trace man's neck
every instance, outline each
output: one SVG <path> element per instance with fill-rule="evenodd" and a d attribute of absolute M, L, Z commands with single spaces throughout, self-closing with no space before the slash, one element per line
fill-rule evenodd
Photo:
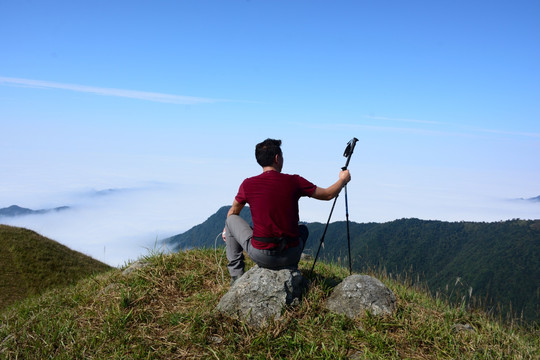
<path fill-rule="evenodd" d="M 267 166 L 262 168 L 263 172 L 274 171 L 281 172 L 273 166 Z"/>

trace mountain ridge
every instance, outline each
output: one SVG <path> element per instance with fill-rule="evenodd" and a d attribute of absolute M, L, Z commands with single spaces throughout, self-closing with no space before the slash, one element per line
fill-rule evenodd
<path fill-rule="evenodd" d="M 17 205 L 13 205 L 4 208 L 0 208 L 0 217 L 13 217 L 29 215 L 34 215 L 47 214 L 45 213 L 64 211 L 71 208 L 68 206 L 63 206 L 49 209 L 45 209 L 33 210 L 28 208 L 24 208 Z"/>

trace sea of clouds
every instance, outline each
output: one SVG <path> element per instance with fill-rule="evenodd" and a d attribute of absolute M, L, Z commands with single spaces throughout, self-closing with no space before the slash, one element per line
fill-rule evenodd
<path fill-rule="evenodd" d="M 231 203 L 236 187 L 222 188 L 203 185 L 199 186 L 177 185 L 162 183 L 151 183 L 138 186 L 92 189 L 87 188 L 62 192 L 31 194 L 18 198 L 16 193 L 11 197 L 4 193 L 0 208 L 16 205 L 34 210 L 51 209 L 62 206 L 70 206 L 67 210 L 43 214 L 12 217 L 0 217 L 0 223 L 29 229 L 112 266 L 122 266 L 152 252 L 170 250 L 161 246 L 161 240 L 174 235 L 182 233 L 203 222 L 221 207 Z M 422 194 L 422 188 L 418 190 L 386 187 L 384 191 L 368 191 L 369 187 L 360 187 L 351 185 L 348 194 L 350 220 L 357 222 L 382 222 L 414 217 L 427 220 L 464 221 L 499 221 L 517 218 L 526 219 L 540 219 L 540 202 L 532 199 L 510 198 L 492 198 L 470 194 L 450 194 L 444 188 L 438 193 Z M 305 221 L 326 223 L 332 203 L 303 198 L 300 202 L 300 220 Z M 331 221 L 345 220 L 345 197 L 340 194 Z"/>
<path fill-rule="evenodd" d="M 0 223 L 31 229 L 72 249 L 114 266 L 122 266 L 144 255 L 157 251 L 169 251 L 161 246 L 160 240 L 181 233 L 202 222 L 225 204 L 214 204 L 206 203 L 206 207 L 194 199 L 194 194 L 180 187 L 160 184 L 155 184 L 150 186 L 127 188 L 103 189 L 87 189 L 75 192 L 54 195 L 56 200 L 43 198 L 29 203 L 23 199 L 19 202 L 3 204 L 0 207 L 17 205 L 35 210 L 46 208 L 50 209 L 61 206 L 69 206 L 69 210 L 53 211 L 43 214 L 9 217 L 0 217 Z"/>

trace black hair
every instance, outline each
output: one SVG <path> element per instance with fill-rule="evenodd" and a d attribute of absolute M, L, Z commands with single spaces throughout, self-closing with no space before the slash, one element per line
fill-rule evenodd
<path fill-rule="evenodd" d="M 279 140 L 271 139 L 267 139 L 262 142 L 256 145 L 255 150 L 255 156 L 257 161 L 260 166 L 264 167 L 273 165 L 275 156 L 278 155 L 282 156 L 282 152 L 280 147 L 282 142 Z"/>

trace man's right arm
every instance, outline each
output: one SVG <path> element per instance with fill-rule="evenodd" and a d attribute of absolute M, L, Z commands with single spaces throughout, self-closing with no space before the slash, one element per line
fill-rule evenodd
<path fill-rule="evenodd" d="M 320 200 L 330 200 L 336 197 L 340 192 L 343 187 L 351 180 L 351 176 L 348 170 L 342 170 L 339 175 L 339 179 L 333 184 L 330 187 L 326 188 L 317 187 L 315 191 L 311 197 Z"/>
<path fill-rule="evenodd" d="M 233 203 L 227 214 L 227 218 L 232 215 L 239 215 L 242 209 L 244 208 L 245 204 L 239 203 L 236 199 L 232 201 L 234 202 Z M 226 239 L 225 235 L 226 229 L 226 228 L 225 227 L 222 233 L 222 237 L 225 242 Z"/>
<path fill-rule="evenodd" d="M 231 215 L 239 215 L 242 209 L 244 208 L 245 204 L 243 204 L 239 203 L 236 199 L 232 201 L 234 202 L 233 203 L 227 215 L 228 218 Z"/>

